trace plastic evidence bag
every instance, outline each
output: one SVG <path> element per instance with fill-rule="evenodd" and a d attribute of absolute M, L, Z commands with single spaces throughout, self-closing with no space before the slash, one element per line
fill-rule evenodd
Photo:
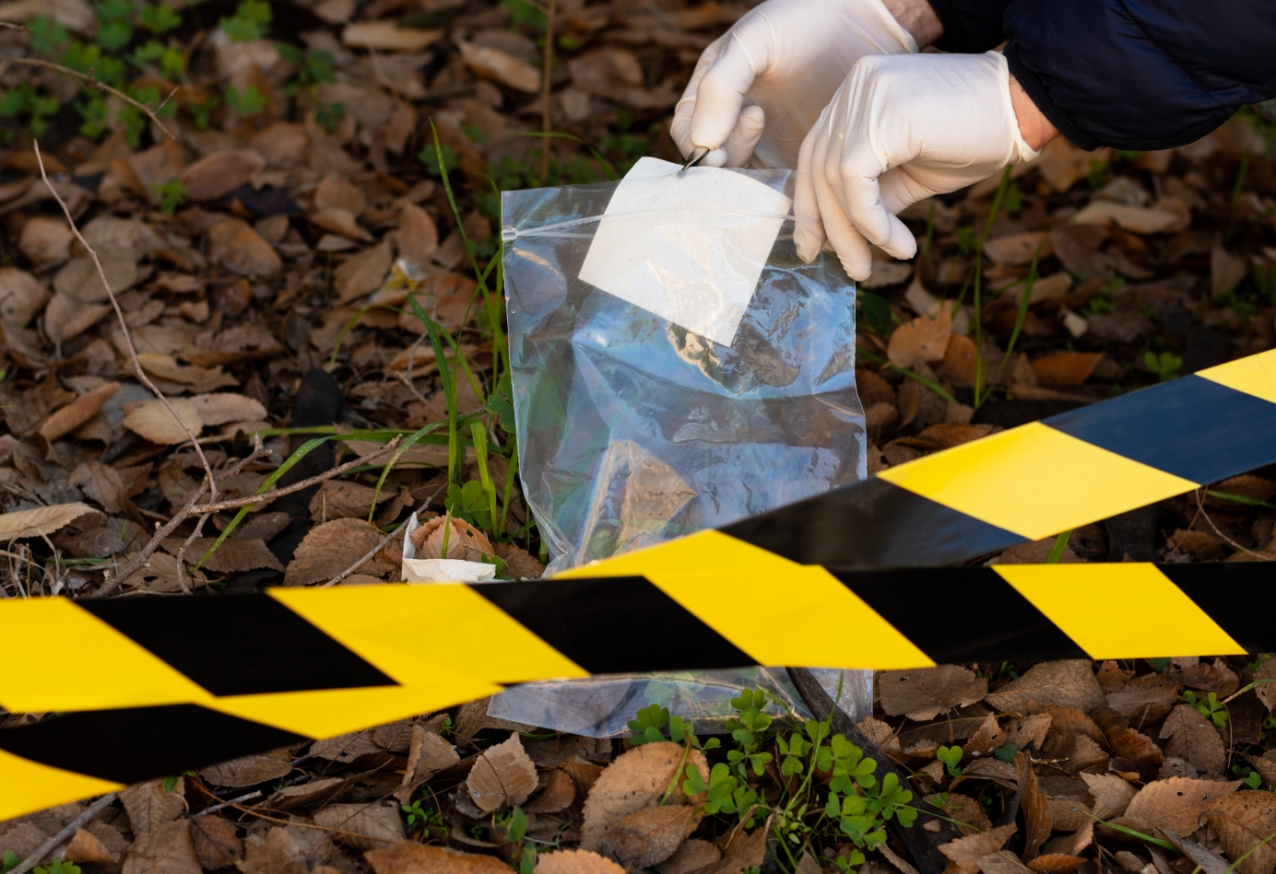
<path fill-rule="evenodd" d="M 854 375 L 855 288 L 831 254 L 804 265 L 793 247 L 789 171 L 694 168 L 680 175 L 678 166 L 646 157 L 620 182 L 503 192 L 503 263 L 521 480 L 555 572 L 746 517 L 864 478 L 866 436 Z M 493 697 L 491 716 L 596 737 L 627 733 L 626 721 L 651 702 L 695 720 L 699 731 L 722 731 L 740 688 L 763 687 L 794 713 L 808 716 L 782 668 L 596 678 L 523 685 Z M 871 672 L 827 671 L 821 681 L 855 719 L 871 713 Z M 625 616 L 616 616 L 617 630 L 658 648 L 678 646 L 658 629 L 627 628 Z"/>

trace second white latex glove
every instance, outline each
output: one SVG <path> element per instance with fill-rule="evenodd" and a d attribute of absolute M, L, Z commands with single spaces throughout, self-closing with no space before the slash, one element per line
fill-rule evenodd
<path fill-rule="evenodd" d="M 675 111 L 671 134 L 685 158 L 697 147 L 712 149 L 702 163 L 708 166 L 743 166 L 756 152 L 757 162 L 766 167 L 794 167 L 801 142 L 855 62 L 866 55 L 918 52 L 916 41 L 893 17 L 881 0 L 768 0 L 749 12 L 704 51 Z"/>
<path fill-rule="evenodd" d="M 867 57 L 857 62 L 801 146 L 795 183 L 795 240 L 800 258 L 812 261 L 826 241 L 835 250 L 852 280 L 867 280 L 871 269 L 870 242 L 898 259 L 912 258 L 916 252 L 915 237 L 895 214 L 910 204 L 935 194 L 951 192 L 983 180 L 1010 163 L 1031 160 L 1038 155 L 1022 138 L 1011 102 L 1008 63 L 999 52 L 974 55 L 923 54 L 898 57 Z"/>

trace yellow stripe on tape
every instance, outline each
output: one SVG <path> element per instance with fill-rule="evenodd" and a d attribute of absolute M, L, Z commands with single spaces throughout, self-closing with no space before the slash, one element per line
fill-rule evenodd
<path fill-rule="evenodd" d="M 1095 659 L 1172 657 L 1205 653 L 1220 655 L 1244 654 L 1244 649 L 1154 565 L 1137 563 L 1090 564 L 1085 563 L 1049 565 L 993 565 L 996 572 Z"/>
<path fill-rule="evenodd" d="M 103 794 L 123 788 L 120 784 L 51 767 L 0 750 L 0 773 L 3 777 L 3 784 L 0 788 L 0 820 L 5 820 L 37 810 Z M 86 743 L 92 743 L 92 738 L 85 738 Z"/>
<path fill-rule="evenodd" d="M 1067 529 L 1193 490 L 1197 484 L 1102 449 L 1039 423 L 1032 423 L 879 472 L 881 479 L 1030 540 L 1041 539 Z"/>
<path fill-rule="evenodd" d="M 1241 392 L 1249 394 L 1272 403 L 1276 403 L 1276 349 L 1199 371 L 1196 375 Z"/>
<path fill-rule="evenodd" d="M 214 699 L 203 706 L 315 739 L 326 738 L 362 730 L 420 714 L 435 711 L 499 692 L 501 687 L 473 677 L 463 676 L 432 666 L 427 677 L 417 677 L 417 685 L 278 693 L 244 696 L 232 696 Z"/>
<path fill-rule="evenodd" d="M 560 575 L 568 577 L 643 576 L 762 665 L 814 665 L 844 669 L 926 667 L 935 664 L 925 654 L 823 567 L 801 565 L 712 529 L 654 547 L 630 553 Z M 813 621 L 825 630 L 812 634 Z"/>
<path fill-rule="evenodd" d="M 208 692 L 124 635 L 63 597 L 5 601 L 4 642 L 7 655 L 5 667 L 0 673 L 0 705 L 11 712 L 41 712 L 154 705 L 207 699 Z"/>
<path fill-rule="evenodd" d="M 583 677 L 589 674 L 466 585 L 446 583 L 426 585 L 398 585 L 321 589 L 271 589 L 270 595 L 405 686 L 418 685 L 424 680 L 448 683 L 450 678 L 466 677 L 487 683 L 486 691 L 476 692 L 475 698 L 492 693 L 491 684 L 555 678 Z"/>

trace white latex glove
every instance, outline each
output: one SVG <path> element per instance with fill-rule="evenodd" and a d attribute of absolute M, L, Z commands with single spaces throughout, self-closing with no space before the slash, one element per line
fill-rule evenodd
<path fill-rule="evenodd" d="M 871 269 L 870 242 L 897 258 L 912 258 L 916 252 L 916 239 L 895 213 L 912 203 L 936 194 L 954 191 L 987 178 L 1011 163 L 1030 160 L 1038 155 L 1022 137 L 1011 102 L 1008 64 L 999 52 L 974 55 L 923 54 L 899 57 L 867 57 L 858 61 L 801 146 L 795 182 L 795 241 L 799 256 L 810 262 L 827 242 L 836 251 L 851 279 L 867 280 Z"/>
<path fill-rule="evenodd" d="M 918 52 L 916 41 L 893 17 L 881 0 L 768 0 L 749 12 L 704 51 L 675 111 L 670 133 L 685 158 L 696 148 L 712 149 L 702 162 L 706 166 L 743 166 L 754 154 L 762 167 L 794 167 L 801 142 L 855 62 L 866 55 Z"/>

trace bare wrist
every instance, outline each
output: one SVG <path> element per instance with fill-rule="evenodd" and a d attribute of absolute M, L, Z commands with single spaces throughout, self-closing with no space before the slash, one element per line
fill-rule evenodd
<path fill-rule="evenodd" d="M 936 41 L 943 33 L 942 23 L 927 0 L 883 0 L 883 4 L 895 19 L 914 38 L 919 48 L 924 48 Z"/>
<path fill-rule="evenodd" d="M 1010 93 L 1011 101 L 1021 135 L 1026 143 L 1037 152 L 1047 143 L 1059 135 L 1059 131 L 1040 110 L 1014 76 L 1010 75 Z"/>

